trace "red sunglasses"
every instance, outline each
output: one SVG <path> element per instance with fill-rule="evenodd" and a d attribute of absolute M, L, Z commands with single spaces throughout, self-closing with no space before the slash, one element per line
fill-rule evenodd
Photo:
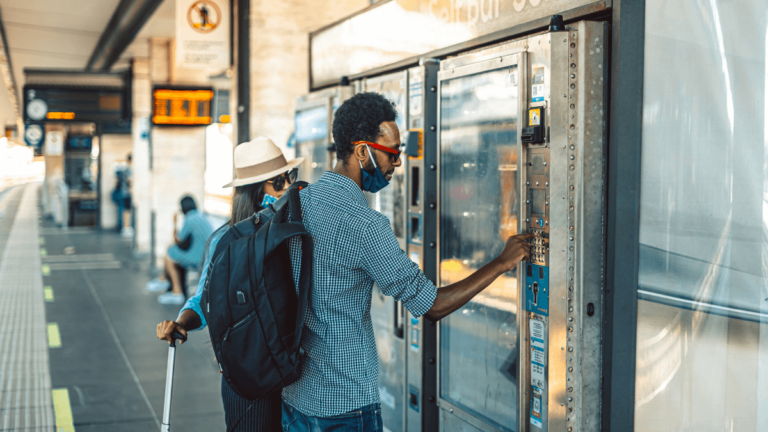
<path fill-rule="evenodd" d="M 357 141 L 352 143 L 355 145 L 368 145 L 373 148 L 387 153 L 391 162 L 394 163 L 399 159 L 401 154 L 401 150 L 396 150 L 376 143 L 365 141 Z"/>

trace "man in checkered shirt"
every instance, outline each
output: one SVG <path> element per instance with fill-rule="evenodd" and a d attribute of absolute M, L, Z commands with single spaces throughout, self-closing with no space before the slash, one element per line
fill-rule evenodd
<path fill-rule="evenodd" d="M 386 217 L 369 207 L 362 190 L 374 192 L 388 183 L 396 167 L 400 166 L 400 134 L 395 122 L 397 113 L 392 103 L 377 93 L 361 93 L 349 99 L 337 110 L 333 124 L 333 134 L 338 162 L 334 170 L 324 173 L 320 180 L 300 192 L 304 226 L 311 233 L 314 243 L 312 292 L 301 343 L 305 354 L 301 378 L 283 390 L 282 429 L 286 432 L 359 431 L 382 431 L 378 387 L 378 360 L 370 312 L 373 282 L 377 283 L 383 293 L 400 301 L 416 317 L 425 315 L 432 320 L 439 320 L 462 306 L 504 273 L 515 268 L 521 259 L 530 255 L 529 235 L 511 237 L 501 255 L 461 282 L 438 289 L 402 251 Z"/>

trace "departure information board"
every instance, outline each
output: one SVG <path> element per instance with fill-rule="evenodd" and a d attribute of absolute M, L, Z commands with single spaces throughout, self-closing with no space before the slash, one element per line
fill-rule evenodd
<path fill-rule="evenodd" d="M 52 86 L 28 85 L 24 89 L 24 120 L 36 122 L 107 122 L 130 118 L 126 104 L 123 89 L 103 89 L 70 87 L 66 88 L 57 88 Z"/>
<path fill-rule="evenodd" d="M 182 125 L 189 126 L 208 125 L 212 123 L 212 117 L 211 108 L 214 91 L 210 88 L 164 88 L 156 87 L 153 92 L 153 113 L 152 120 L 154 125 Z"/>

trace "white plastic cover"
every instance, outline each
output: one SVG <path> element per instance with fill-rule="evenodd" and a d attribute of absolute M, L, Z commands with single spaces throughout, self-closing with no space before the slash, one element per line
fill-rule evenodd
<path fill-rule="evenodd" d="M 768 431 L 768 195 L 768 65 L 768 4 L 763 0 L 646 0 L 640 250 L 635 430 L 639 432 L 690 431 Z"/>

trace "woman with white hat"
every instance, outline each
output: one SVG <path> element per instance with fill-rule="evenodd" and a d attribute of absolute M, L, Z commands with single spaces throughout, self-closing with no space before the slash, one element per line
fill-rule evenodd
<path fill-rule="evenodd" d="M 302 157 L 287 162 L 282 152 L 272 141 L 264 137 L 260 137 L 252 141 L 238 145 L 234 152 L 236 179 L 223 187 L 235 187 L 230 220 L 211 235 L 206 246 L 202 271 L 196 294 L 188 300 L 175 321 L 164 321 L 157 325 L 157 337 L 171 342 L 171 335 L 175 330 L 186 336 L 188 331 L 204 329 L 206 324 L 200 305 L 201 297 L 211 258 L 218 242 L 231 226 L 253 215 L 277 200 L 297 178 L 298 167 L 303 161 Z M 272 432 L 281 429 L 281 397 L 279 391 L 254 403 L 242 398 L 233 392 L 222 377 L 222 397 L 224 405 L 227 431 L 267 431 Z"/>

